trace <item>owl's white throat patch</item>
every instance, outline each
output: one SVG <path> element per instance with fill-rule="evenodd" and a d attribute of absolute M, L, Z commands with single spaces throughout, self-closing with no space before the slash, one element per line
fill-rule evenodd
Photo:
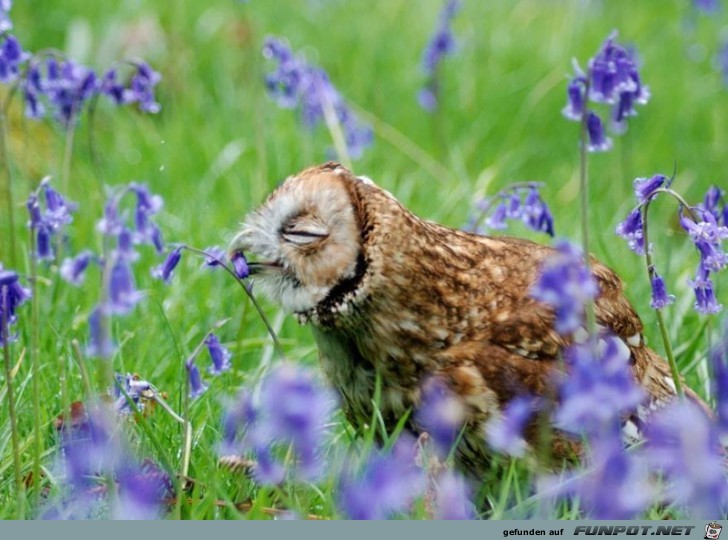
<path fill-rule="evenodd" d="M 345 325 L 349 315 L 353 313 L 358 303 L 363 299 L 364 293 L 362 285 L 367 269 L 367 264 L 364 256 L 360 254 L 353 274 L 340 280 L 328 293 L 325 298 L 309 309 L 296 311 L 295 316 L 300 324 L 313 324 L 317 326 L 329 327 Z"/>

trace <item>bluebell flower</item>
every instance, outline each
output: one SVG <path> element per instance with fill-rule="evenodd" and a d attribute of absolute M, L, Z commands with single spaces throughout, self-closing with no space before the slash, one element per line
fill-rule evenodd
<path fill-rule="evenodd" d="M 438 378 L 432 378 L 424 383 L 421 392 L 421 403 L 415 413 L 415 419 L 419 426 L 430 435 L 438 452 L 442 455 L 446 455 L 450 452 L 458 437 L 462 428 L 465 417 L 465 410 L 460 398 L 450 391 L 445 382 Z"/>
<path fill-rule="evenodd" d="M 203 265 L 207 267 L 218 267 L 222 264 L 225 264 L 227 260 L 227 255 L 226 251 L 222 248 L 218 246 L 212 246 L 204 249 L 205 256 Z"/>
<path fill-rule="evenodd" d="M 707 315 L 719 313 L 722 309 L 722 305 L 717 300 L 714 290 L 714 286 L 709 272 L 703 267 L 699 266 L 695 279 L 688 281 L 689 286 L 693 288 L 696 300 L 694 306 L 695 310 L 700 314 Z"/>
<path fill-rule="evenodd" d="M 682 208 L 680 214 L 680 223 L 682 227 L 689 235 L 691 240 L 699 251 L 701 259 L 701 265 L 707 272 L 717 272 L 728 266 L 728 255 L 724 250 L 722 246 L 723 241 L 728 238 L 728 227 L 719 224 L 712 213 L 707 211 L 702 211 L 695 209 L 700 215 L 701 221 L 695 222 L 683 215 Z"/>
<path fill-rule="evenodd" d="M 556 244 L 556 253 L 548 257 L 542 265 L 537 281 L 531 289 L 530 295 L 537 300 L 552 306 L 555 312 L 555 329 L 562 334 L 573 332 L 584 325 L 584 311 L 586 302 L 595 299 L 598 293 L 598 288 L 596 282 L 585 266 L 582 253 L 577 247 L 566 241 L 562 241 Z"/>
<path fill-rule="evenodd" d="M 330 107 L 342 129 L 349 154 L 354 159 L 360 158 L 365 148 L 371 145 L 373 138 L 371 128 L 361 122 L 348 106 L 339 92 L 331 82 L 325 71 L 306 62 L 293 54 L 287 44 L 278 38 L 268 37 L 263 45 L 263 55 L 277 62 L 277 69 L 266 76 L 266 86 L 269 94 L 279 106 L 286 108 L 300 107 L 302 121 L 304 125 L 311 128 L 325 120 L 325 106 Z"/>
<path fill-rule="evenodd" d="M 87 355 L 94 357 L 109 358 L 114 352 L 116 348 L 109 334 L 108 329 L 105 325 L 105 321 L 108 321 L 107 307 L 103 305 L 95 307 L 88 319 L 90 337 L 87 349 Z"/>
<path fill-rule="evenodd" d="M 716 399 L 716 406 L 717 422 L 722 436 L 728 435 L 728 320 L 724 321 L 718 343 L 715 344 L 710 352 L 710 364 L 712 368 L 712 376 L 711 381 L 713 393 Z"/>
<path fill-rule="evenodd" d="M 721 5 L 719 0 L 693 0 L 693 6 L 699 11 L 705 14 L 714 14 L 721 10 L 720 9 Z"/>
<path fill-rule="evenodd" d="M 170 252 L 163 263 L 152 269 L 152 276 L 156 278 L 161 279 L 166 283 L 170 283 L 173 272 L 181 260 L 181 255 L 182 247 L 178 247 Z"/>
<path fill-rule="evenodd" d="M 436 486 L 435 511 L 434 518 L 440 520 L 470 520 L 475 518 L 475 510 L 471 498 L 472 495 L 470 487 L 465 479 L 460 475 L 455 472 L 448 470 L 441 474 L 436 480 Z"/>
<path fill-rule="evenodd" d="M 21 65 L 28 59 L 30 55 L 24 51 L 16 37 L 12 35 L 7 35 L 0 46 L 0 83 L 7 84 L 11 83 L 18 79 L 20 73 Z M 0 9 L 0 25 L 3 25 L 2 12 Z"/>
<path fill-rule="evenodd" d="M 568 119 L 576 121 L 581 121 L 586 110 L 585 79 L 583 76 L 579 76 L 571 80 L 567 88 L 567 104 L 562 110 L 562 114 Z"/>
<path fill-rule="evenodd" d="M 13 26 L 12 20 L 10 19 L 9 12 L 12 6 L 12 0 L 0 0 L 0 33 L 4 33 L 12 30 Z"/>
<path fill-rule="evenodd" d="M 644 241 L 643 220 L 641 207 L 637 207 L 629 213 L 626 219 L 617 226 L 616 231 L 617 235 L 627 240 L 630 249 L 640 255 L 644 255 L 645 246 Z"/>
<path fill-rule="evenodd" d="M 489 445 L 497 451 L 517 457 L 522 457 L 525 453 L 528 446 L 524 438 L 524 430 L 528 421 L 536 414 L 541 406 L 540 400 L 531 396 L 517 396 L 508 402 L 501 415 L 490 420 L 486 426 L 486 439 Z"/>
<path fill-rule="evenodd" d="M 652 414 L 645 428 L 645 435 L 647 440 L 646 451 L 650 465 L 655 469 L 665 475 L 667 481 L 665 494 L 673 503 L 686 508 L 690 517 L 696 519 L 704 519 L 725 514 L 728 509 L 728 481 L 726 477 L 723 452 L 718 439 L 718 432 L 712 422 L 697 405 L 687 400 L 680 400 Z"/>
<path fill-rule="evenodd" d="M 18 307 L 31 298 L 31 293 L 29 289 L 21 285 L 18 274 L 10 270 L 4 270 L 0 263 L 0 345 L 2 345 L 7 341 L 15 341 L 15 336 L 10 331 L 10 326 L 16 323 L 17 317 L 16 312 Z"/>
<path fill-rule="evenodd" d="M 508 186 L 493 196 L 476 202 L 476 212 L 469 220 L 470 225 L 465 230 L 472 232 L 477 232 L 474 227 L 485 218 L 485 226 L 490 229 L 507 229 L 507 219 L 519 220 L 532 230 L 554 236 L 554 222 L 552 213 L 539 192 L 540 184 L 535 182 L 527 182 Z"/>
<path fill-rule="evenodd" d="M 670 179 L 662 174 L 657 174 L 649 178 L 636 178 L 633 183 L 637 200 L 640 204 L 644 203 L 653 198 L 655 190 L 662 188 L 668 188 L 670 184 Z"/>
<path fill-rule="evenodd" d="M 78 207 L 75 203 L 69 202 L 51 186 L 49 178 L 44 178 L 37 191 L 30 194 L 26 204 L 30 217 L 28 225 L 36 239 L 36 257 L 41 260 L 52 260 L 55 256 L 52 243 L 53 237 L 62 233 L 62 229 L 68 224 L 72 222 L 72 212 L 76 211 Z M 39 198 L 39 193 L 42 189 L 44 195 L 45 209 L 42 209 Z"/>
<path fill-rule="evenodd" d="M 61 265 L 60 272 L 61 277 L 67 282 L 76 286 L 80 286 L 83 282 L 85 277 L 85 272 L 88 266 L 95 258 L 94 254 L 88 250 L 84 250 L 75 257 L 73 258 L 66 258 Z"/>
<path fill-rule="evenodd" d="M 612 108 L 611 114 L 612 128 L 616 133 L 623 133 L 627 127 L 626 121 L 628 117 L 637 115 L 634 105 L 647 103 L 649 96 L 649 89 L 642 84 L 634 51 L 627 49 L 616 42 L 616 32 L 612 32 L 594 57 L 589 60 L 587 72 L 583 72 L 576 61 L 574 61 L 575 74 L 567 86 L 567 106 L 561 111 L 568 120 L 582 121 L 586 115 L 589 139 L 588 150 L 593 152 L 610 150 L 612 140 L 605 136 L 601 118 L 588 107 L 587 101 L 609 104 Z"/>
<path fill-rule="evenodd" d="M 538 490 L 541 496 L 548 495 L 555 498 L 577 498 L 580 507 L 590 519 L 623 520 L 639 518 L 652 501 L 655 494 L 654 487 L 651 483 L 648 469 L 645 459 L 640 454 L 626 450 L 618 432 L 613 430 L 590 439 L 587 453 L 583 461 L 584 465 L 583 469 L 568 473 L 563 477 L 552 476 L 540 480 Z"/>
<path fill-rule="evenodd" d="M 109 517 L 115 519 L 152 519 L 161 517 L 165 499 L 173 496 L 171 482 L 168 475 L 148 460 L 141 464 L 134 459 L 120 435 L 122 431 L 116 426 L 111 412 L 102 408 L 91 408 L 88 412 L 84 411 L 82 420 L 71 425 L 64 425 L 60 433 L 60 450 L 58 457 L 61 489 L 56 497 L 41 515 L 42 519 L 97 519 L 101 517 Z M 115 482 L 114 497 L 109 497 L 107 490 L 98 488 L 106 478 Z"/>
<path fill-rule="evenodd" d="M 209 372 L 217 375 L 229 370 L 231 367 L 230 359 L 232 356 L 228 349 L 222 345 L 214 334 L 211 333 L 206 337 L 204 342 L 208 350 L 212 363 L 209 369 Z"/>
<path fill-rule="evenodd" d="M 321 452 L 336 405 L 336 400 L 330 391 L 317 383 L 311 372 L 287 363 L 276 367 L 264 378 L 260 391 L 260 399 L 254 403 L 247 392 L 243 392 L 237 403 L 228 409 L 223 426 L 223 452 L 228 453 L 252 453 L 257 461 L 252 471 L 257 481 L 264 484 L 279 484 L 286 474 L 295 479 L 311 481 L 319 477 L 323 470 L 324 463 Z M 294 462 L 283 462 L 280 450 L 286 455 L 290 449 Z"/>
<path fill-rule="evenodd" d="M 111 268 L 108 287 L 109 295 L 107 304 L 110 314 L 128 314 L 142 298 L 142 295 L 136 288 L 134 277 L 128 262 L 118 257 Z"/>
<path fill-rule="evenodd" d="M 675 296 L 667 293 L 665 284 L 663 279 L 657 272 L 653 272 L 653 276 L 651 280 L 651 286 L 652 294 L 651 307 L 654 309 L 662 309 L 668 305 L 672 304 L 675 300 Z"/>
<path fill-rule="evenodd" d="M 188 375 L 189 395 L 190 399 L 196 399 L 206 392 L 208 385 L 202 381 L 199 370 L 194 362 L 194 358 L 191 358 L 186 361 L 185 365 Z"/>
<path fill-rule="evenodd" d="M 124 413 L 128 413 L 132 410 L 129 404 L 127 397 L 131 399 L 140 410 L 144 408 L 144 403 L 142 398 L 149 398 L 154 394 L 154 390 L 152 386 L 148 381 L 140 379 L 138 376 L 129 374 L 123 375 L 117 373 L 115 376 L 115 385 L 113 391 L 113 395 L 115 399 L 114 408 L 117 412 Z"/>
<path fill-rule="evenodd" d="M 589 142 L 586 148 L 591 152 L 602 152 L 610 150 L 612 146 L 612 140 L 607 135 L 606 137 L 601 119 L 596 113 L 589 111 L 587 117 L 587 130 Z"/>
<path fill-rule="evenodd" d="M 728 226 L 728 205 L 725 199 L 725 192 L 716 186 L 711 186 L 705 194 L 703 202 L 698 206 L 702 211 L 711 213 L 715 219 L 717 223 L 721 223 L 725 226 Z"/>
<path fill-rule="evenodd" d="M 250 274 L 249 267 L 245 256 L 242 251 L 238 251 L 233 254 L 231 260 L 234 272 L 239 279 L 243 279 L 247 278 Z"/>
<path fill-rule="evenodd" d="M 619 423 L 622 414 L 636 409 L 643 402 L 645 395 L 636 382 L 629 364 L 630 352 L 625 343 L 618 337 L 605 335 L 597 338 L 591 338 L 587 343 L 571 345 L 564 353 L 566 368 L 566 373 L 558 383 L 560 402 L 555 413 L 555 426 L 568 432 L 592 434 L 603 431 Z"/>
<path fill-rule="evenodd" d="M 437 76 L 438 68 L 444 57 L 450 55 L 454 52 L 456 43 L 451 26 L 454 18 L 461 6 L 461 2 L 457 0 L 446 0 L 439 17 L 438 23 L 434 33 L 423 51 L 422 60 L 422 68 L 427 77 L 426 86 L 418 93 L 418 100 L 421 106 L 430 113 L 438 107 L 439 86 Z"/>
<path fill-rule="evenodd" d="M 352 466 L 347 467 L 340 476 L 338 494 L 338 505 L 348 519 L 361 520 L 381 520 L 391 518 L 396 514 L 407 511 L 415 499 L 424 493 L 426 482 L 424 471 L 416 465 L 414 447 L 414 441 L 408 437 L 401 437 L 389 452 L 374 450 L 368 454 L 362 466 L 357 470 Z"/>

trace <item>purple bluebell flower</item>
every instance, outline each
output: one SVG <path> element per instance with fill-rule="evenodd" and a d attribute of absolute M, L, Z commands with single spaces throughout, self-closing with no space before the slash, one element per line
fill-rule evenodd
<path fill-rule="evenodd" d="M 325 111 L 327 107 L 333 111 L 336 120 L 341 126 L 350 156 L 355 159 L 360 158 L 365 148 L 372 144 L 372 129 L 360 121 L 345 102 L 338 90 L 334 87 L 325 71 L 309 64 L 304 60 L 294 55 L 286 43 L 277 38 L 270 37 L 265 40 L 262 55 L 278 62 L 277 69 L 266 76 L 266 86 L 270 95 L 278 105 L 284 108 L 300 107 L 302 121 L 305 126 L 311 128 L 325 120 Z"/>
<path fill-rule="evenodd" d="M 156 278 L 161 279 L 166 283 L 170 283 L 174 270 L 180 262 L 182 247 L 178 247 L 171 251 L 163 263 L 152 269 L 152 276 Z"/>
<path fill-rule="evenodd" d="M 525 453 L 528 446 L 524 438 L 524 430 L 528 421 L 536 414 L 541 406 L 540 400 L 531 396 L 517 396 L 509 401 L 500 416 L 490 420 L 486 426 L 486 439 L 489 445 L 497 451 L 521 458 Z"/>
<path fill-rule="evenodd" d="M 714 14 L 720 11 L 721 6 L 719 0 L 693 0 L 693 6 L 699 11 L 705 14 Z"/>
<path fill-rule="evenodd" d="M 638 203 L 642 204 L 653 198 L 656 189 L 669 187 L 670 183 L 670 179 L 662 174 L 657 174 L 649 178 L 635 178 L 634 183 L 635 195 L 637 199 Z"/>
<path fill-rule="evenodd" d="M 717 300 L 714 290 L 714 286 L 709 272 L 701 266 L 697 269 L 696 279 L 688 281 L 689 286 L 693 288 L 696 300 L 694 306 L 695 310 L 700 314 L 707 315 L 719 313 L 722 309 L 722 305 Z"/>
<path fill-rule="evenodd" d="M 704 197 L 703 203 L 698 206 L 702 211 L 711 213 L 715 219 L 717 223 L 722 223 L 723 226 L 728 226 L 728 205 L 725 199 L 725 192 L 716 186 L 711 186 Z"/>
<path fill-rule="evenodd" d="M 236 251 L 232 256 L 231 260 L 235 274 L 239 279 L 243 279 L 247 278 L 250 274 L 249 267 L 245 256 L 242 251 Z"/>
<path fill-rule="evenodd" d="M 608 137 L 605 134 L 601 118 L 595 113 L 589 110 L 587 118 L 587 129 L 589 141 L 587 148 L 591 152 L 602 152 L 610 150 L 612 146 L 612 140 Z"/>
<path fill-rule="evenodd" d="M 561 241 L 556 244 L 556 252 L 544 261 L 537 281 L 530 291 L 532 297 L 553 307 L 555 312 L 555 329 L 561 333 L 571 333 L 583 326 L 584 312 L 586 302 L 595 299 L 598 293 L 598 288 L 596 282 L 585 266 L 582 253 L 576 246 L 566 241 Z"/>
<path fill-rule="evenodd" d="M 672 304 L 675 300 L 675 296 L 667 293 L 664 280 L 657 272 L 653 272 L 653 276 L 651 280 L 651 286 L 652 294 L 651 307 L 654 309 L 662 309 L 668 305 Z"/>
<path fill-rule="evenodd" d="M 581 121 L 586 109 L 585 86 L 585 79 L 582 73 L 571 80 L 567 88 L 567 95 L 568 99 L 567 104 L 562 111 L 562 114 L 568 119 L 576 121 Z"/>
<path fill-rule="evenodd" d="M 89 408 L 84 408 L 83 417 L 77 422 L 65 423 L 60 432 L 60 451 L 58 456 L 61 490 L 56 500 L 42 514 L 42 519 L 95 519 L 106 517 L 117 519 L 151 519 L 161 517 L 164 499 L 173 496 L 169 475 L 162 471 L 152 462 L 148 460 L 140 464 L 133 458 L 121 436 L 122 431 L 115 423 L 112 411 L 97 407 Z M 114 497 L 108 497 L 108 490 L 100 488 L 105 479 L 115 482 Z"/>
<path fill-rule="evenodd" d="M 471 490 L 465 478 L 455 472 L 448 470 L 441 474 L 436 480 L 436 488 L 435 511 L 434 518 L 440 520 L 470 520 L 475 518 L 475 510 L 471 498 Z"/>
<path fill-rule="evenodd" d="M 64 226 L 72 222 L 72 212 L 76 211 L 77 205 L 68 201 L 59 193 L 51 187 L 49 178 L 45 178 L 40 184 L 38 191 L 30 194 L 26 204 L 30 217 L 28 225 L 36 238 L 36 257 L 41 260 L 52 260 L 55 256 L 52 243 L 53 236 L 61 233 Z M 39 190 L 43 190 L 45 197 L 45 209 L 41 208 L 39 197 Z"/>
<path fill-rule="evenodd" d="M 52 228 L 44 222 L 37 228 L 36 245 L 36 257 L 40 260 L 53 260 L 55 257 L 54 250 L 51 242 Z"/>
<path fill-rule="evenodd" d="M 630 249 L 640 255 L 644 255 L 644 249 L 645 251 L 642 210 L 639 206 L 629 213 L 627 218 L 617 226 L 616 231 L 617 235 L 627 240 Z"/>
<path fill-rule="evenodd" d="M 728 266 L 728 255 L 724 250 L 722 246 L 723 241 L 728 238 L 728 227 L 719 225 L 712 213 L 707 211 L 701 211 L 697 208 L 693 210 L 698 212 L 702 218 L 702 221 L 695 222 L 684 216 L 681 208 L 680 217 L 680 223 L 683 229 L 689 234 L 690 238 L 700 253 L 701 261 L 701 265 L 707 272 L 717 272 Z"/>
<path fill-rule="evenodd" d="M 205 255 L 204 262 L 204 266 L 209 267 L 217 267 L 221 265 L 226 263 L 227 259 L 227 255 L 225 250 L 218 246 L 212 246 L 204 249 Z"/>
<path fill-rule="evenodd" d="M 85 276 L 85 272 L 89 264 L 95 257 L 93 253 L 88 250 L 84 250 L 75 257 L 73 258 L 66 258 L 61 265 L 60 272 L 61 277 L 67 282 L 78 287 L 83 283 Z"/>
<path fill-rule="evenodd" d="M 12 35 L 6 35 L 0 47 L 0 83 L 7 84 L 14 82 L 18 77 L 20 73 L 21 65 L 28 59 L 30 55 L 24 51 L 16 37 Z M 0 10 L 0 26 L 3 23 L 2 10 Z"/>
<path fill-rule="evenodd" d="M 728 319 L 722 324 L 722 331 L 718 342 L 713 347 L 710 353 L 710 362 L 712 369 L 712 376 L 711 380 L 713 392 L 716 399 L 716 404 L 717 422 L 722 436 L 728 435 Z"/>
<path fill-rule="evenodd" d="M 622 414 L 635 409 L 644 399 L 644 393 L 636 383 L 629 364 L 630 352 L 626 344 L 618 337 L 605 335 L 597 338 L 589 338 L 588 343 L 571 345 L 565 352 L 566 373 L 558 383 L 560 402 L 555 414 L 555 425 L 568 432 L 593 434 L 619 423 Z"/>
<path fill-rule="evenodd" d="M 331 392 L 316 382 L 312 373 L 291 364 L 281 364 L 272 370 L 263 381 L 258 402 L 253 402 L 249 393 L 243 392 L 238 402 L 228 409 L 223 425 L 223 452 L 228 453 L 252 453 L 257 460 L 253 471 L 257 481 L 264 484 L 278 484 L 286 473 L 293 478 L 308 481 L 318 478 L 324 467 L 321 451 L 336 404 L 336 400 Z M 290 450 L 296 460 L 287 464 L 279 458 Z"/>
<path fill-rule="evenodd" d="M 88 319 L 90 335 L 87 351 L 88 355 L 94 357 L 109 358 L 114 352 L 116 348 L 109 334 L 107 322 L 108 322 L 108 316 L 105 312 L 107 308 L 102 305 L 96 307 L 91 313 Z"/>
<path fill-rule="evenodd" d="M 136 288 L 134 277 L 130 266 L 127 261 L 118 257 L 111 268 L 108 289 L 108 304 L 109 312 L 113 314 L 128 314 L 142 298 L 142 295 Z"/>
<path fill-rule="evenodd" d="M 652 501 L 655 493 L 650 480 L 649 471 L 645 459 L 638 453 L 625 449 L 620 436 L 615 430 L 590 439 L 589 449 L 584 461 L 584 469 L 571 472 L 560 478 L 553 476 L 540 480 L 538 490 L 541 496 L 546 495 L 557 498 L 576 497 L 583 511 L 590 519 L 619 520 L 634 519 L 640 516 Z"/>
<path fill-rule="evenodd" d="M 408 437 L 401 437 L 389 452 L 372 451 L 358 472 L 350 466 L 344 471 L 339 480 L 338 500 L 339 506 L 347 518 L 357 520 L 381 520 L 390 518 L 398 513 L 407 511 L 414 500 L 423 494 L 426 486 L 424 471 L 415 463 L 414 441 Z"/>
<path fill-rule="evenodd" d="M 439 88 L 437 72 L 443 58 L 453 53 L 456 45 L 451 26 L 454 18 L 461 6 L 461 2 L 457 0 L 446 0 L 439 17 L 437 26 L 434 32 L 423 52 L 422 59 L 422 67 L 428 81 L 418 95 L 418 100 L 421 106 L 430 113 L 438 107 Z"/>
<path fill-rule="evenodd" d="M 588 150 L 592 152 L 610 150 L 612 142 L 605 134 L 601 119 L 587 104 L 587 100 L 596 103 L 605 103 L 612 106 L 611 118 L 613 131 L 623 133 L 627 127 L 626 118 L 637 115 L 635 104 L 645 104 L 649 98 L 649 89 L 641 83 L 635 52 L 620 45 L 616 41 L 617 33 L 613 32 L 607 39 L 594 57 L 589 60 L 587 74 L 583 72 L 576 61 L 574 61 L 574 75 L 567 88 L 567 105 L 562 112 L 566 118 L 576 121 L 583 121 L 585 113 L 589 138 Z"/>
<path fill-rule="evenodd" d="M 123 375 L 117 373 L 115 376 L 115 385 L 113 391 L 113 395 L 115 399 L 114 408 L 117 412 L 128 413 L 132 410 L 127 399 L 127 395 L 136 405 L 140 409 L 144 408 L 142 398 L 145 397 L 149 398 L 154 394 L 154 390 L 152 386 L 148 381 L 140 379 L 136 376 L 131 374 Z"/>
<path fill-rule="evenodd" d="M 111 518 L 119 520 L 147 520 L 160 519 L 163 515 L 165 500 L 173 497 L 173 490 L 169 476 L 152 462 L 147 460 L 140 466 L 133 463 L 126 465 L 116 472 L 116 478 L 118 485 L 118 495 L 112 508 Z"/>
<path fill-rule="evenodd" d="M 447 455 L 455 443 L 460 433 L 465 417 L 464 403 L 449 389 L 444 381 L 438 378 L 432 378 L 423 384 L 421 395 L 421 404 L 416 410 L 415 419 L 422 429 L 428 432 L 431 437 L 437 451 L 442 455 Z"/>
<path fill-rule="evenodd" d="M 138 62 L 136 65 L 136 72 L 132 77 L 130 84 L 130 88 L 132 93 L 132 102 L 138 102 L 140 110 L 149 113 L 158 113 L 161 109 L 161 105 L 156 101 L 154 91 L 155 87 L 161 79 L 160 75 L 155 71 L 145 62 Z"/>
<path fill-rule="evenodd" d="M 535 182 L 528 182 L 508 186 L 493 196 L 483 199 L 476 204 L 476 212 L 469 220 L 470 225 L 465 230 L 476 232 L 473 227 L 485 217 L 485 224 L 488 229 L 507 229 L 506 219 L 512 219 L 519 220 L 532 230 L 554 236 L 554 228 L 553 217 L 550 210 L 540 194 L 539 190 L 540 184 Z"/>
<path fill-rule="evenodd" d="M 0 3 L 0 34 L 5 33 L 13 29 L 13 25 L 11 18 L 10 20 L 9 12 L 12 6 L 12 0 L 2 0 Z"/>
<path fill-rule="evenodd" d="M 721 447 L 718 438 L 718 432 L 712 422 L 698 406 L 688 400 L 680 400 L 652 414 L 645 428 L 645 435 L 647 440 L 646 453 L 651 466 L 665 475 L 667 482 L 665 496 L 676 504 L 686 508 L 690 517 L 696 519 L 724 515 L 728 507 L 728 486 Z"/>
<path fill-rule="evenodd" d="M 212 363 L 208 371 L 213 374 L 218 375 L 231 369 L 230 359 L 232 356 L 228 349 L 223 346 L 215 335 L 211 333 L 206 337 L 204 342 L 208 350 Z"/>
<path fill-rule="evenodd" d="M 194 361 L 194 358 L 191 358 L 186 361 L 185 366 L 188 373 L 189 395 L 190 399 L 196 399 L 206 392 L 208 385 L 202 381 L 200 373 Z"/>
<path fill-rule="evenodd" d="M 31 298 L 31 294 L 30 290 L 20 284 L 19 277 L 16 272 L 9 270 L 4 270 L 0 263 L 0 345 L 2 345 L 7 341 L 15 341 L 15 336 L 10 331 L 10 326 L 14 324 L 17 319 L 16 312 L 17 308 Z"/>

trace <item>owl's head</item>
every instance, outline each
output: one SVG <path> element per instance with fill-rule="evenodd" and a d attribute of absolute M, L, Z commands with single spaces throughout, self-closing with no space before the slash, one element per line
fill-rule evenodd
<path fill-rule="evenodd" d="M 261 206 L 246 217 L 241 231 L 233 240 L 228 250 L 232 253 L 243 251 L 249 259 L 249 265 L 257 287 L 268 297 L 289 312 L 307 312 L 324 301 L 331 302 L 332 296 L 343 291 L 362 271 L 362 226 L 358 203 L 357 184 L 372 182 L 367 179 L 357 177 L 337 163 L 328 163 L 321 166 L 307 169 L 286 179 Z"/>

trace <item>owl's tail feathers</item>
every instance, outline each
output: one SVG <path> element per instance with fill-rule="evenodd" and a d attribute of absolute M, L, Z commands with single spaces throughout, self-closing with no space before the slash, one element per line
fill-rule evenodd
<path fill-rule="evenodd" d="M 632 351 L 636 361 L 635 366 L 636 373 L 643 387 L 648 392 L 648 398 L 645 409 L 645 417 L 676 399 L 677 393 L 669 365 L 665 359 L 647 347 L 641 347 Z M 681 381 L 685 397 L 700 408 L 710 418 L 714 417 L 714 412 L 700 396 Z M 641 418 L 644 422 L 647 418 Z"/>

